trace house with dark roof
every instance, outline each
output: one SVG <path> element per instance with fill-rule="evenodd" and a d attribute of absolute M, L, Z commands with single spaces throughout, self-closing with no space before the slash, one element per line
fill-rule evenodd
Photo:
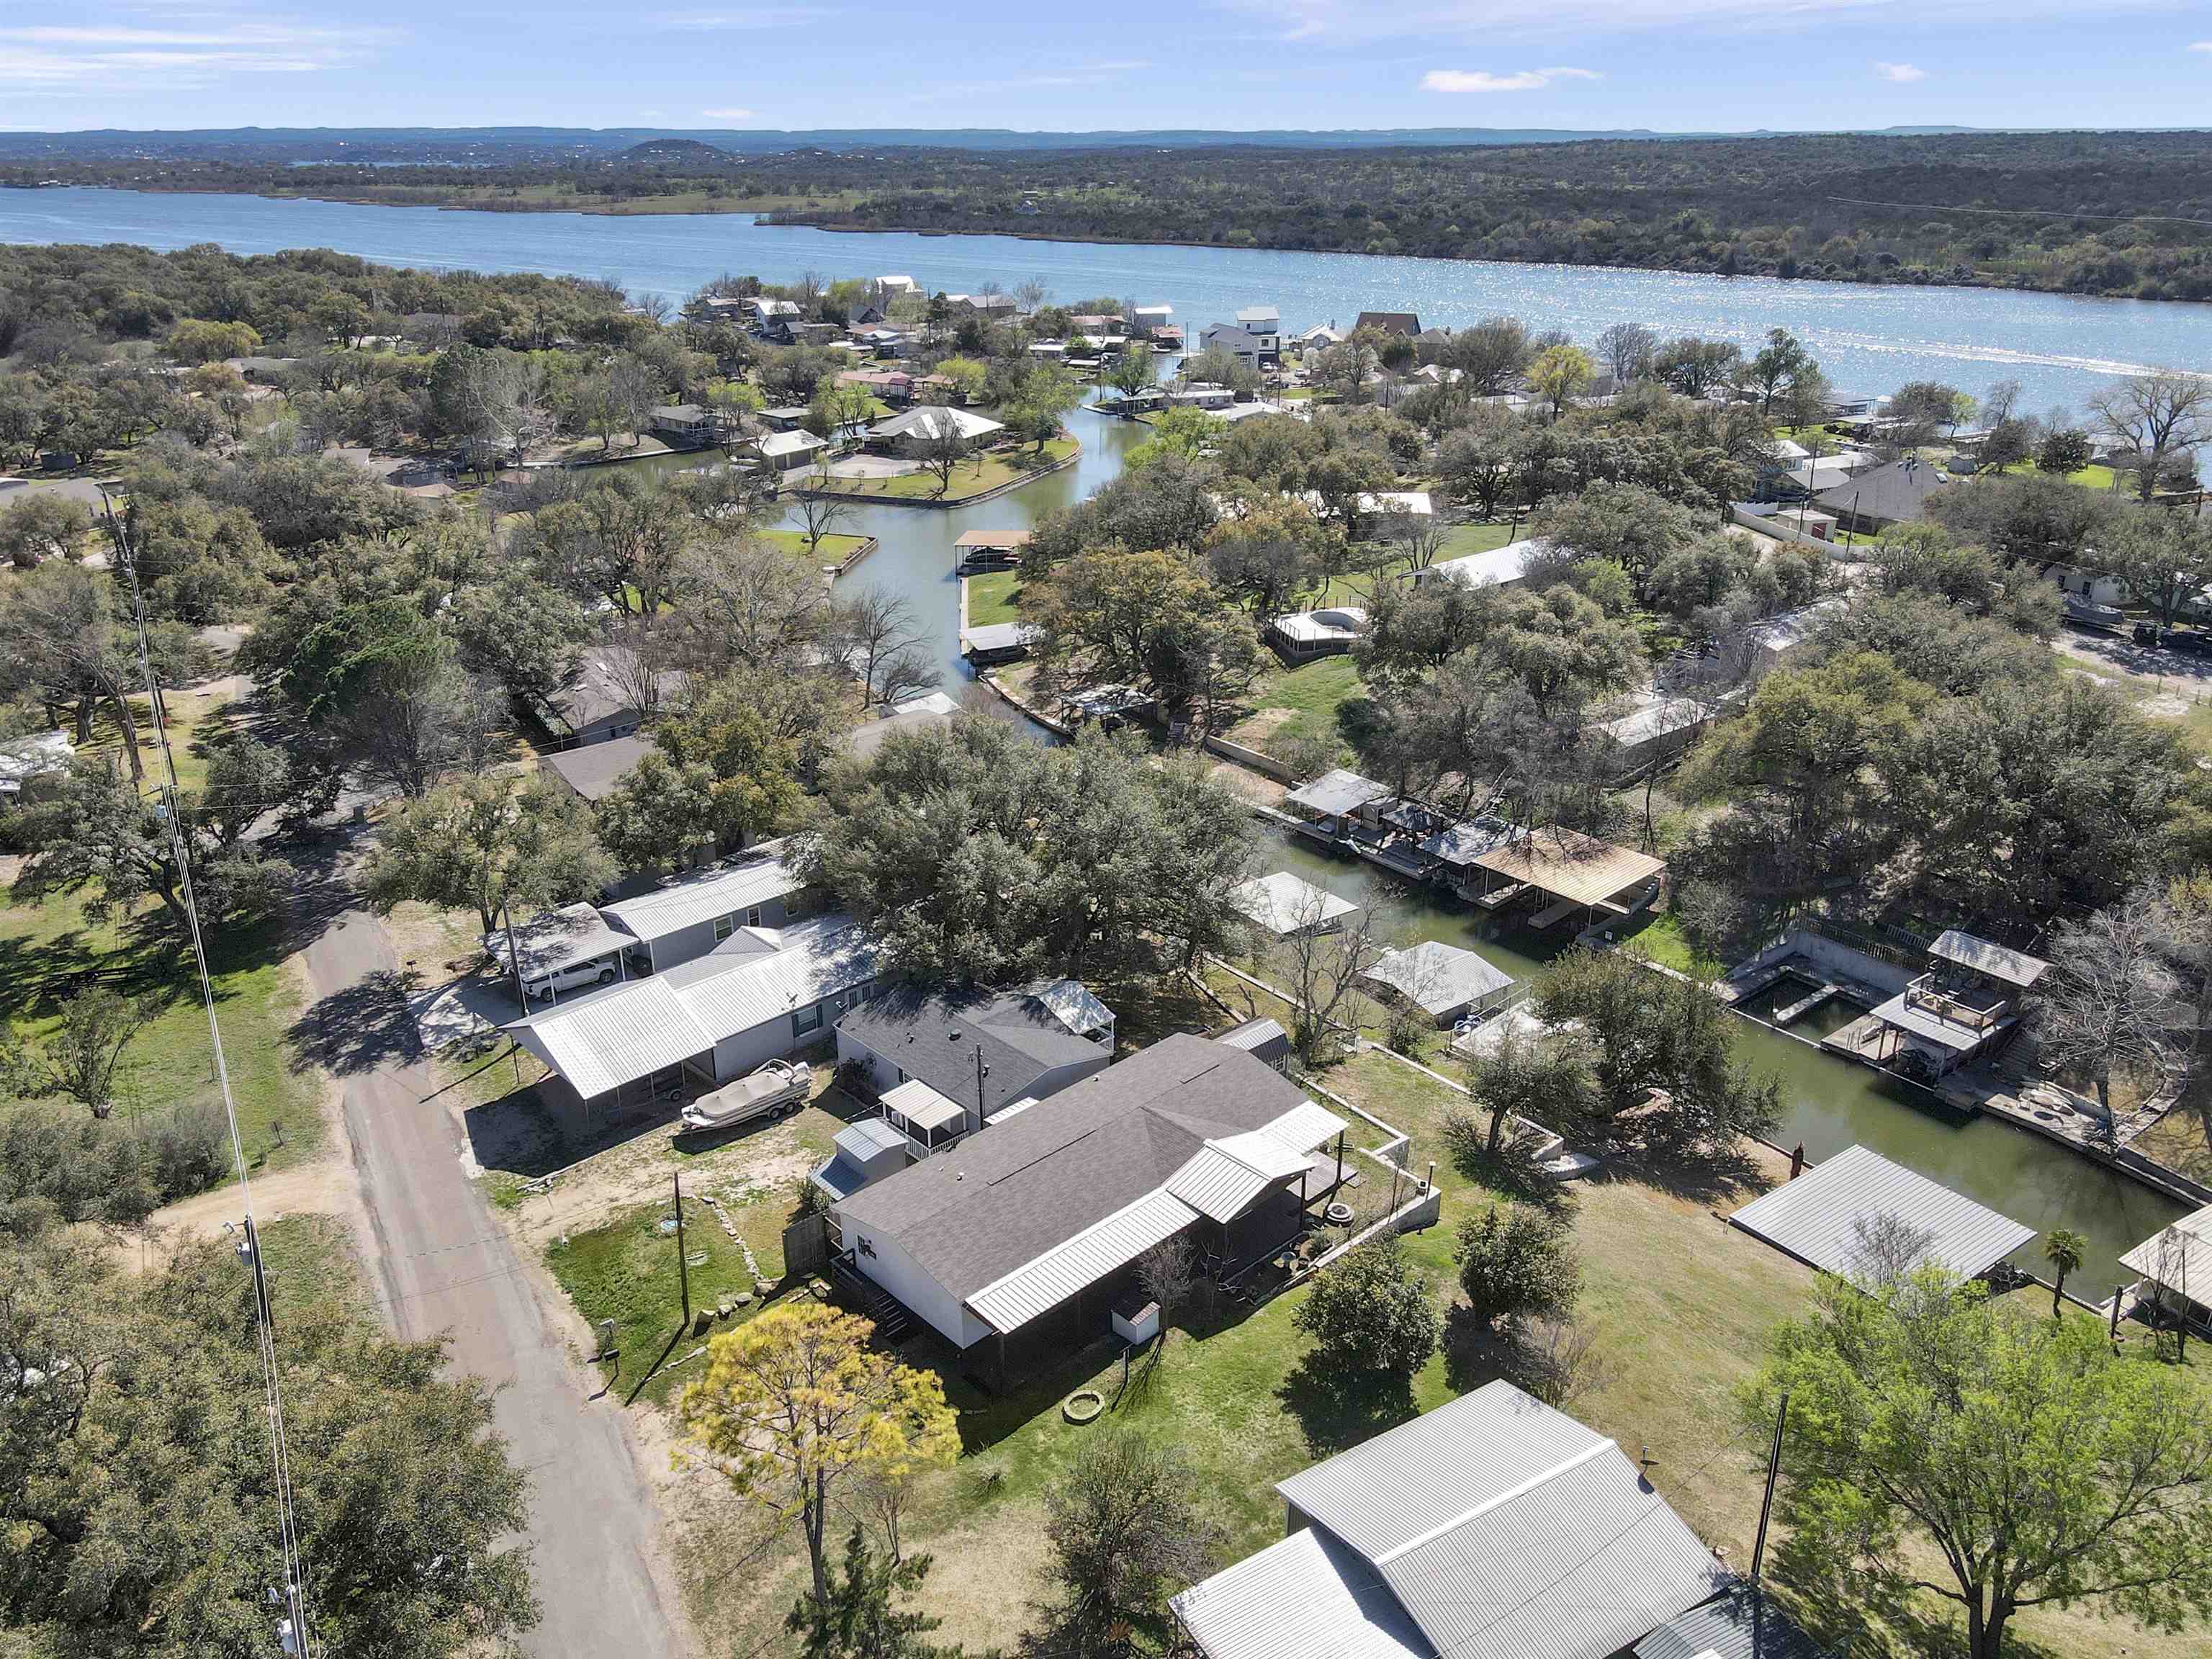
<path fill-rule="evenodd" d="M 1064 980 L 1018 989 L 965 994 L 898 990 L 851 1011 L 838 1027 L 838 1065 L 864 1074 L 891 1121 L 924 1155 L 944 1149 L 1023 1103 L 1041 1100 L 1108 1066 L 1115 1042 L 1115 1015 L 1078 981 Z"/>
<path fill-rule="evenodd" d="M 1844 527 L 1856 533 L 1875 534 L 1894 524 L 1921 520 L 1928 497 L 1952 483 L 1951 477 L 1941 468 L 1911 456 L 1857 473 L 1814 495 L 1814 505 L 1832 514 Z"/>
<path fill-rule="evenodd" d="M 1205 1659 L 1609 1659 L 1732 1588 L 1732 1577 L 1614 1442 L 1501 1379 L 1276 1484 L 1289 1519 L 1287 1536 L 1172 1598 L 1174 1613 Z"/>
<path fill-rule="evenodd" d="M 1079 1348 L 1103 1334 L 1144 1253 L 1173 1237 L 1190 1237 L 1202 1272 L 1221 1278 L 1273 1255 L 1303 1231 L 1303 1208 L 1334 1191 L 1340 1178 L 1344 1122 L 1250 1052 L 1198 1036 L 1167 1038 L 839 1201 L 831 1211 L 840 1285 L 885 1317 L 920 1319 L 945 1337 L 979 1374 L 997 1382 L 1041 1358 Z"/>
<path fill-rule="evenodd" d="M 635 733 L 540 756 L 539 769 L 556 778 L 581 799 L 593 804 L 607 797 L 627 779 L 653 744 L 643 736 Z"/>
<path fill-rule="evenodd" d="M 1389 335 L 1419 336 L 1423 331 L 1417 314 L 1411 313 L 1374 311 L 1362 311 L 1356 318 L 1353 332 L 1370 330 Z"/>
<path fill-rule="evenodd" d="M 651 711 L 640 709 L 638 690 L 611 647 L 592 646 L 580 653 L 574 678 L 538 708 L 538 714 L 553 738 L 580 746 L 636 733 Z M 684 676 L 673 670 L 659 672 L 653 676 L 654 694 L 660 706 L 666 706 L 680 694 Z"/>

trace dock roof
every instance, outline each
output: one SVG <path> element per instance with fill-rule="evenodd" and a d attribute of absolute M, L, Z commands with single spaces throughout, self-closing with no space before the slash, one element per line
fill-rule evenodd
<path fill-rule="evenodd" d="M 1954 928 L 1942 933 L 1930 947 L 1930 955 L 1971 969 L 2001 981 L 2023 989 L 2033 986 L 2050 967 L 2048 961 Z"/>
<path fill-rule="evenodd" d="M 2164 1288 L 2173 1290 L 2203 1305 L 2212 1305 L 2212 1206 L 2207 1206 L 2176 1220 L 2120 1257 L 2122 1264 Z"/>
<path fill-rule="evenodd" d="M 1432 1014 L 1440 1016 L 1466 1007 L 1511 987 L 1514 978 L 1473 951 L 1431 940 L 1385 955 L 1363 971 L 1363 977 L 1389 988 Z"/>
<path fill-rule="evenodd" d="M 1361 806 L 1388 797 L 1391 793 L 1389 786 L 1343 769 L 1334 769 L 1285 795 L 1285 803 L 1322 813 L 1340 816 L 1354 812 Z"/>
<path fill-rule="evenodd" d="M 1731 1224 L 1819 1270 L 1856 1280 L 1871 1264 L 1863 1260 L 1863 1227 L 1893 1215 L 1929 1236 L 1916 1265 L 1934 1264 L 1967 1279 L 1978 1277 L 2036 1237 L 2036 1231 L 1861 1146 L 1853 1146 L 1744 1206 L 1730 1217 Z"/>
<path fill-rule="evenodd" d="M 1262 927 L 1280 937 L 1324 926 L 1358 909 L 1358 906 L 1285 870 L 1243 881 L 1227 896 L 1231 906 Z"/>
<path fill-rule="evenodd" d="M 1482 868 L 1579 904 L 1599 904 L 1628 888 L 1665 872 L 1666 861 L 1648 854 L 1554 826 L 1510 839 L 1472 860 Z"/>

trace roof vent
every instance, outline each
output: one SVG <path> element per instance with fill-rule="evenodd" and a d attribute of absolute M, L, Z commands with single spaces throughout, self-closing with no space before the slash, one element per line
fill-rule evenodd
<path fill-rule="evenodd" d="M 948 1030 L 948 1040 L 956 1042 L 961 1039 L 961 1031 L 957 1028 L 953 1028 Z"/>

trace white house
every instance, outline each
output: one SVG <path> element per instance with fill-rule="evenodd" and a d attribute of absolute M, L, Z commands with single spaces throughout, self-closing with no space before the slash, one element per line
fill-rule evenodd
<path fill-rule="evenodd" d="M 781 927 L 804 916 L 810 908 L 808 890 L 781 858 L 782 842 L 769 842 L 728 863 L 675 877 L 647 890 L 600 906 L 600 915 L 630 940 L 624 953 L 634 973 L 658 973 L 708 954 L 741 927 Z"/>
<path fill-rule="evenodd" d="M 940 404 L 921 404 L 871 426 L 866 434 L 868 442 L 908 456 L 921 457 L 947 435 L 955 438 L 963 453 L 988 442 L 1004 429 L 1002 423 L 969 411 Z"/>
<path fill-rule="evenodd" d="M 1258 305 L 1241 308 L 1235 313 L 1237 325 L 1263 342 L 1263 349 L 1272 356 L 1279 352 L 1281 345 L 1280 321 L 1278 308 L 1272 305 Z"/>
<path fill-rule="evenodd" d="M 1547 538 L 1528 538 L 1492 550 L 1440 561 L 1413 574 L 1416 586 L 1438 581 L 1449 581 L 1470 587 L 1513 584 L 1522 580 L 1530 562 L 1550 552 L 1553 545 Z"/>

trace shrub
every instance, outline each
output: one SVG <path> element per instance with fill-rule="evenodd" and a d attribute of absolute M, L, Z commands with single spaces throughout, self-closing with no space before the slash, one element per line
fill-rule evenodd
<path fill-rule="evenodd" d="M 1363 1244 L 1318 1275 L 1309 1295 L 1293 1316 L 1297 1328 L 1313 1339 L 1330 1368 L 1373 1375 L 1410 1376 L 1425 1364 L 1437 1346 L 1440 1324 L 1426 1285 L 1405 1261 L 1398 1239 L 1393 1235 Z"/>
<path fill-rule="evenodd" d="M 1462 1287 L 1477 1319 L 1490 1324 L 1536 1316 L 1560 1317 L 1571 1311 L 1579 1290 L 1579 1260 L 1566 1224 L 1527 1205 L 1496 1204 L 1461 1223 L 1455 1249 Z"/>

